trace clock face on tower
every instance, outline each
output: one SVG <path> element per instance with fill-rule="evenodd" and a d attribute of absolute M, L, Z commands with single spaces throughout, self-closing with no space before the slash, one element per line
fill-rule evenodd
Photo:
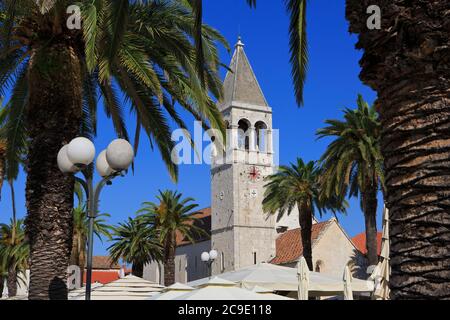
<path fill-rule="evenodd" d="M 255 182 L 260 180 L 261 178 L 261 171 L 255 166 L 253 166 L 249 169 L 248 174 L 248 178 L 251 182 Z"/>

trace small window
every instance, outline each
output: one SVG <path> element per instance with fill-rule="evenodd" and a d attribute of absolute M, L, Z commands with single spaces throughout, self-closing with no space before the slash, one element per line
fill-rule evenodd
<path fill-rule="evenodd" d="M 250 129 L 250 124 L 247 120 L 243 119 L 238 122 L 238 145 L 239 149 L 246 150 L 248 151 L 250 148 L 250 138 L 249 136 L 250 132 L 249 127 Z"/>
<path fill-rule="evenodd" d="M 223 251 L 221 254 L 221 271 L 223 272 L 225 269 L 225 259 Z"/>
<path fill-rule="evenodd" d="M 253 252 L 253 264 L 255 264 L 256 266 L 257 262 L 257 256 L 256 252 Z"/>
<path fill-rule="evenodd" d="M 263 122 L 260 121 L 255 124 L 256 136 L 256 147 L 258 151 L 262 152 L 266 152 L 267 150 L 267 125 Z"/>

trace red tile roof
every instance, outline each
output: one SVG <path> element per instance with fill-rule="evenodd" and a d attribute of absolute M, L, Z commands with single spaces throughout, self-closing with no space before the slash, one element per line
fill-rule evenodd
<path fill-rule="evenodd" d="M 92 261 L 93 265 L 93 269 L 100 270 L 110 270 L 108 269 L 120 270 L 120 265 L 116 263 L 112 263 L 109 256 L 93 256 L 93 260 Z"/>
<path fill-rule="evenodd" d="M 351 239 L 354 244 L 359 251 L 363 254 L 367 254 L 366 241 L 366 236 L 365 232 L 364 232 L 357 235 Z M 377 252 L 379 256 L 381 252 L 381 250 L 382 233 L 378 232 L 377 235 Z"/>
<path fill-rule="evenodd" d="M 207 234 L 211 235 L 211 207 L 205 208 L 200 210 L 192 216 L 197 219 L 190 222 L 190 224 L 194 223 L 194 225 L 204 230 Z M 177 232 L 176 235 L 176 242 L 177 246 L 188 245 L 192 243 L 186 239 L 181 233 Z M 196 242 L 198 242 L 209 240 L 209 236 L 201 235 L 195 235 L 194 233 L 193 237 Z"/>
<path fill-rule="evenodd" d="M 112 270 L 112 271 L 97 270 L 93 270 L 92 273 L 92 279 L 91 283 L 95 283 L 97 282 L 102 284 L 106 284 L 115 281 L 119 279 L 119 271 Z M 86 283 L 86 273 L 85 271 L 83 278 L 83 283 Z"/>
<path fill-rule="evenodd" d="M 280 235 L 276 240 L 276 255 L 274 259 L 272 259 L 271 263 L 276 264 L 285 264 L 297 261 L 301 257 L 303 253 L 303 249 L 301 241 L 301 235 L 300 228 L 289 230 Z M 313 246 L 314 244 L 321 234 L 332 222 L 332 220 L 313 224 L 311 238 Z"/>

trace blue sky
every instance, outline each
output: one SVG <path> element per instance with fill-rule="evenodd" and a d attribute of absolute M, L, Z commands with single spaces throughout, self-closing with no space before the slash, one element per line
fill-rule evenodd
<path fill-rule="evenodd" d="M 285 10 L 283 0 L 259 0 L 256 11 L 247 7 L 244 0 L 205 0 L 205 21 L 222 32 L 233 47 L 239 33 L 242 37 L 247 55 L 252 65 L 266 98 L 273 109 L 273 127 L 280 130 L 280 163 L 287 163 L 299 156 L 306 160 L 318 160 L 330 140 L 316 140 L 315 131 L 321 127 L 326 119 L 341 118 L 344 107 L 354 107 L 357 94 L 361 93 L 371 104 L 377 95 L 369 88 L 361 83 L 358 76 L 360 70 L 358 62 L 362 54 L 353 48 L 357 38 L 348 34 L 348 25 L 345 19 L 345 0 L 319 0 L 309 1 L 308 14 L 309 52 L 310 61 L 305 92 L 305 106 L 301 108 L 296 107 L 290 75 L 288 36 L 288 17 Z M 142 202 L 152 200 L 159 189 L 177 189 L 185 195 L 195 198 L 200 207 L 210 206 L 210 174 L 208 165 L 184 165 L 180 167 L 179 183 L 175 185 L 170 179 L 158 153 L 150 150 L 147 140 L 142 139 L 140 149 L 136 159 L 136 171 L 123 178 L 116 179 L 112 185 L 104 189 L 100 202 L 100 210 L 111 214 L 110 223 L 114 224 L 134 215 L 139 208 Z M 359 205 L 359 199 L 350 200 L 350 207 L 347 216 L 338 216 L 340 222 L 351 237 L 364 230 L 364 220 Z M 95 142 L 98 153 L 107 146 L 108 142 L 115 138 L 111 124 L 104 114 L 99 113 L 98 136 Z M 0 203 L 0 221 L 5 222 L 11 216 L 11 205 L 9 187 L 5 184 L 2 191 L 2 199 Z M 25 215 L 25 177 L 22 172 L 16 184 L 16 193 L 19 217 Z M 95 254 L 106 254 L 107 243 L 103 244 L 96 240 Z M 233 54 L 221 49 L 222 62 L 228 64 Z M 134 123 L 130 117 L 129 131 L 133 132 Z M 185 120 L 192 124 L 193 119 L 184 114 Z M 328 219 L 332 216 L 326 214 L 322 219 Z M 382 208 L 380 198 L 379 217 Z M 226 70 L 222 70 L 223 77 Z"/>

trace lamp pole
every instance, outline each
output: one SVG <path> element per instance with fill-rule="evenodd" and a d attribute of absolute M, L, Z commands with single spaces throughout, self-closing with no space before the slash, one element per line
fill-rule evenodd
<path fill-rule="evenodd" d="M 93 178 L 93 169 L 91 164 L 95 156 L 95 148 L 92 142 L 85 138 L 76 138 L 67 145 L 62 147 L 58 154 L 58 165 L 61 171 L 65 173 L 75 174 L 80 171 L 84 174 L 85 180 L 75 175 L 75 180 L 80 183 L 86 193 L 87 201 L 88 235 L 87 244 L 86 283 L 85 300 L 91 300 L 92 265 L 93 255 L 93 247 L 94 225 L 98 210 L 98 206 L 100 193 L 104 186 L 112 184 L 112 180 L 118 176 L 123 176 L 129 166 L 133 160 L 134 156 L 134 152 L 132 146 L 125 140 L 121 139 L 117 139 L 110 143 L 107 149 L 101 152 L 97 158 L 96 165 L 97 170 L 103 179 L 94 187 Z"/>

